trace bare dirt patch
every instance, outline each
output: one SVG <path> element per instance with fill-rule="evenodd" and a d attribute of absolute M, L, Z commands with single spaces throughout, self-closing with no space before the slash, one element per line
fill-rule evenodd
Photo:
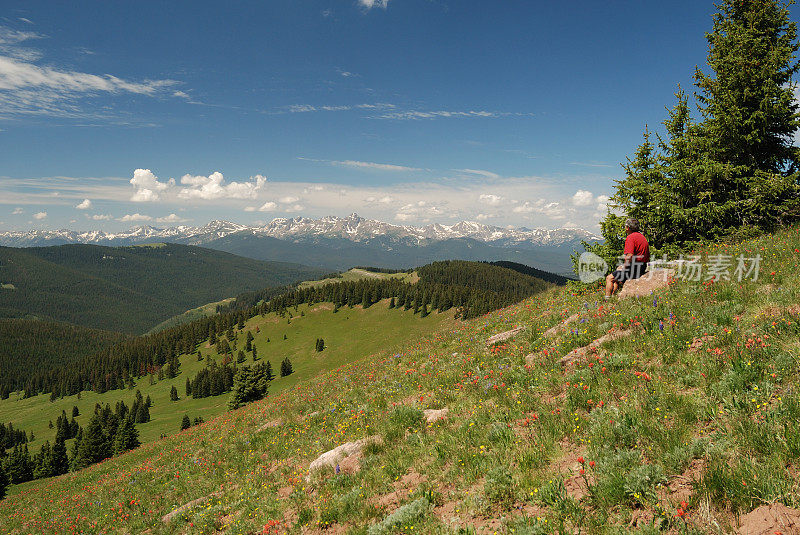
<path fill-rule="evenodd" d="M 259 426 L 258 431 L 264 431 L 268 429 L 273 428 L 279 427 L 283 425 L 283 423 L 282 419 L 278 418 L 267 422 L 260 427 Z"/>
<path fill-rule="evenodd" d="M 405 474 L 396 481 L 392 483 L 393 490 L 389 493 L 374 497 L 370 500 L 373 504 L 383 508 L 388 511 L 394 510 L 416 489 L 424 482 L 428 480 L 426 475 L 421 475 L 412 468 Z"/>
<path fill-rule="evenodd" d="M 436 423 L 437 421 L 446 419 L 450 410 L 446 407 L 441 409 L 428 409 L 423 411 L 424 418 L 428 424 Z"/>
<path fill-rule="evenodd" d="M 800 533 L 800 511 L 788 507 L 782 504 L 776 503 L 774 504 L 762 505 L 753 511 L 741 517 L 737 534 L 742 535 L 795 535 Z"/>
<path fill-rule="evenodd" d="M 669 500 L 674 504 L 678 504 L 683 501 L 689 502 L 694 492 L 694 482 L 699 481 L 706 463 L 705 459 L 693 459 L 686 470 L 682 474 L 672 478 L 666 487 L 662 489 L 661 496 Z"/>
<path fill-rule="evenodd" d="M 687 350 L 691 353 L 699 351 L 706 343 L 712 341 L 715 337 L 712 335 L 706 335 L 701 337 L 697 337 L 693 339 Z"/>

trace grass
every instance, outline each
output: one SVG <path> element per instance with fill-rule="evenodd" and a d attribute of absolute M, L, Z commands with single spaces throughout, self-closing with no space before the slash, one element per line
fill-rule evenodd
<path fill-rule="evenodd" d="M 798 468 L 800 400 L 797 378 L 800 325 L 800 228 L 739 244 L 710 247 L 701 254 L 762 255 L 760 281 L 676 282 L 654 296 L 604 303 L 599 286 L 558 288 L 425 339 L 410 337 L 408 346 L 334 368 L 276 391 L 268 398 L 87 469 L 38 483 L 0 503 L 0 527 L 8 533 L 143 532 L 158 533 L 294 533 L 332 528 L 351 533 L 553 533 L 616 534 L 733 532 L 739 515 L 766 503 L 800 504 Z M 360 470 L 308 472 L 309 463 L 322 453 L 347 442 L 377 436 L 356 462 Z M 563 354 L 618 329 L 632 329 L 632 335 L 607 342 L 567 367 L 558 363 Z M 516 326 L 526 327 L 516 338 L 488 348 L 486 338 Z M 543 337 L 544 330 L 577 313 L 580 319 L 554 336 Z M 201 501 L 166 524 L 160 517 L 197 498 Z M 428 424 L 423 410 L 449 408 L 448 418 Z M 339 335 L 356 341 L 355 332 Z"/>
<path fill-rule="evenodd" d="M 208 303 L 199 307 L 194 308 L 166 320 L 160 323 L 148 331 L 147 334 L 151 334 L 176 326 L 191 322 L 193 320 L 211 316 L 217 313 L 217 307 L 221 305 L 227 305 L 236 299 L 231 297 L 214 302 Z"/>
<path fill-rule="evenodd" d="M 239 349 L 244 347 L 247 330 L 253 333 L 259 361 L 270 360 L 277 375 L 280 362 L 286 356 L 290 357 L 295 371 L 292 375 L 274 380 L 270 386 L 270 393 L 275 394 L 317 374 L 369 356 L 392 347 L 402 346 L 407 340 L 435 332 L 454 322 L 452 313 L 432 314 L 423 319 L 409 311 L 388 308 L 388 300 L 364 309 L 358 305 L 352 309 L 345 307 L 333 314 L 331 305 L 323 303 L 291 309 L 292 318 L 280 318 L 273 313 L 254 317 L 245 324 L 245 328 L 237 332 Z M 176 378 L 150 381 L 149 376 L 137 381 L 135 388 L 152 399 L 151 421 L 137 426 L 142 443 L 157 441 L 162 434 L 173 435 L 178 432 L 183 415 L 188 414 L 192 420 L 199 415 L 208 420 L 226 411 L 229 394 L 196 399 L 185 396 L 185 381 L 207 365 L 204 358 L 209 357 L 219 363 L 223 358 L 208 344 L 200 348 L 205 361 L 199 362 L 196 355 L 181 355 L 180 373 Z M 21 392 L 13 393 L 8 400 L 0 401 L 0 422 L 12 422 L 16 428 L 35 433 L 35 441 L 28 444 L 32 453 L 46 440 L 53 442 L 55 432 L 47 426 L 51 420 L 54 424 L 63 409 L 71 417 L 73 406 L 77 406 L 80 414 L 76 419 L 82 427 L 87 424 L 96 403 L 114 405 L 120 399 L 130 406 L 136 390 L 115 390 L 101 394 L 88 391 L 51 402 L 48 394 L 21 400 Z M 325 339 L 326 349 L 319 353 L 314 350 L 317 337 Z M 180 400 L 173 403 L 169 398 L 172 385 L 178 389 Z M 252 364 L 249 352 L 247 363 Z"/>
<path fill-rule="evenodd" d="M 395 278 L 407 282 L 415 283 L 418 279 L 416 272 L 408 273 L 403 272 L 399 273 L 387 273 L 373 272 L 358 268 L 354 268 L 342 273 L 337 277 L 332 277 L 324 279 L 312 281 L 304 281 L 298 286 L 301 288 L 313 287 L 336 282 L 347 282 L 365 279 L 388 279 Z"/>

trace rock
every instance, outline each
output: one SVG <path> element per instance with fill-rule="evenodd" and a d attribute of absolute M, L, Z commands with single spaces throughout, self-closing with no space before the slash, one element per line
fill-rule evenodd
<path fill-rule="evenodd" d="M 309 475 L 307 481 L 313 472 L 328 467 L 335 469 L 338 464 L 343 463 L 349 459 L 350 462 L 355 461 L 361 454 L 365 445 L 371 442 L 380 442 L 380 437 L 374 436 L 358 440 L 354 442 L 348 442 L 337 447 L 322 454 L 309 465 Z M 352 471 L 358 471 L 357 465 Z"/>
<path fill-rule="evenodd" d="M 257 431 L 264 431 L 271 428 L 280 427 L 282 424 L 282 420 L 280 418 L 267 422 L 260 427 L 259 427 Z"/>
<path fill-rule="evenodd" d="M 223 491 L 219 491 L 209 495 L 193 500 L 181 506 L 169 513 L 163 516 L 160 520 L 164 523 L 169 523 L 172 519 L 196 506 L 207 502 L 221 495 Z"/>
<path fill-rule="evenodd" d="M 779 503 L 772 503 L 774 504 L 763 505 L 740 518 L 740 524 L 736 534 L 743 535 L 773 535 L 778 534 L 785 535 L 796 534 L 800 533 L 800 511 L 788 507 Z"/>
<path fill-rule="evenodd" d="M 655 291 L 668 287 L 670 278 L 675 275 L 675 270 L 667 268 L 654 268 L 645 273 L 642 277 L 625 282 L 622 289 L 619 293 L 619 298 L 636 297 L 648 296 Z"/>
<path fill-rule="evenodd" d="M 423 411 L 423 414 L 427 423 L 431 424 L 436 422 L 436 421 L 445 419 L 449 413 L 449 409 L 446 407 L 442 409 L 427 409 Z"/>
<path fill-rule="evenodd" d="M 580 314 L 573 314 L 563 321 L 556 325 L 546 330 L 543 334 L 544 337 L 548 337 L 552 336 L 556 334 L 562 330 L 568 325 L 576 321 L 580 318 Z"/>
<path fill-rule="evenodd" d="M 633 329 L 628 329 L 624 330 L 616 330 L 608 333 L 594 340 L 587 345 L 573 350 L 558 361 L 563 365 L 566 365 L 577 359 L 586 355 L 589 351 L 598 347 L 605 342 L 628 336 L 634 333 Z"/>
<path fill-rule="evenodd" d="M 501 342 L 505 341 L 515 336 L 519 333 L 524 330 L 524 327 L 519 327 L 514 329 L 497 334 L 492 336 L 487 340 L 486 345 L 489 346 Z"/>

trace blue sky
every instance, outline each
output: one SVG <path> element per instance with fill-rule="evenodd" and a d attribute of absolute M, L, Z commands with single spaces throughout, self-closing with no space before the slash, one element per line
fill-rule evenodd
<path fill-rule="evenodd" d="M 136 224 L 201 225 L 215 217 L 249 224 L 284 217 L 358 214 L 404 225 L 475 220 L 489 224 L 540 227 L 579 226 L 595 230 L 623 161 L 641 140 L 644 124 L 659 125 L 679 83 L 689 90 L 694 66 L 704 65 L 712 2 L 597 1 L 349 0 L 272 0 L 261 2 L 83 2 L 79 4 L 7 0 L 0 14 L 0 229 L 61 228 L 117 230 Z"/>

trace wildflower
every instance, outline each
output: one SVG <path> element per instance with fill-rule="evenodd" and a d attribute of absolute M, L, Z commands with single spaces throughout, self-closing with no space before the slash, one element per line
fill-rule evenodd
<path fill-rule="evenodd" d="M 585 460 L 581 455 L 577 460 L 580 464 L 584 464 L 585 462 Z"/>

